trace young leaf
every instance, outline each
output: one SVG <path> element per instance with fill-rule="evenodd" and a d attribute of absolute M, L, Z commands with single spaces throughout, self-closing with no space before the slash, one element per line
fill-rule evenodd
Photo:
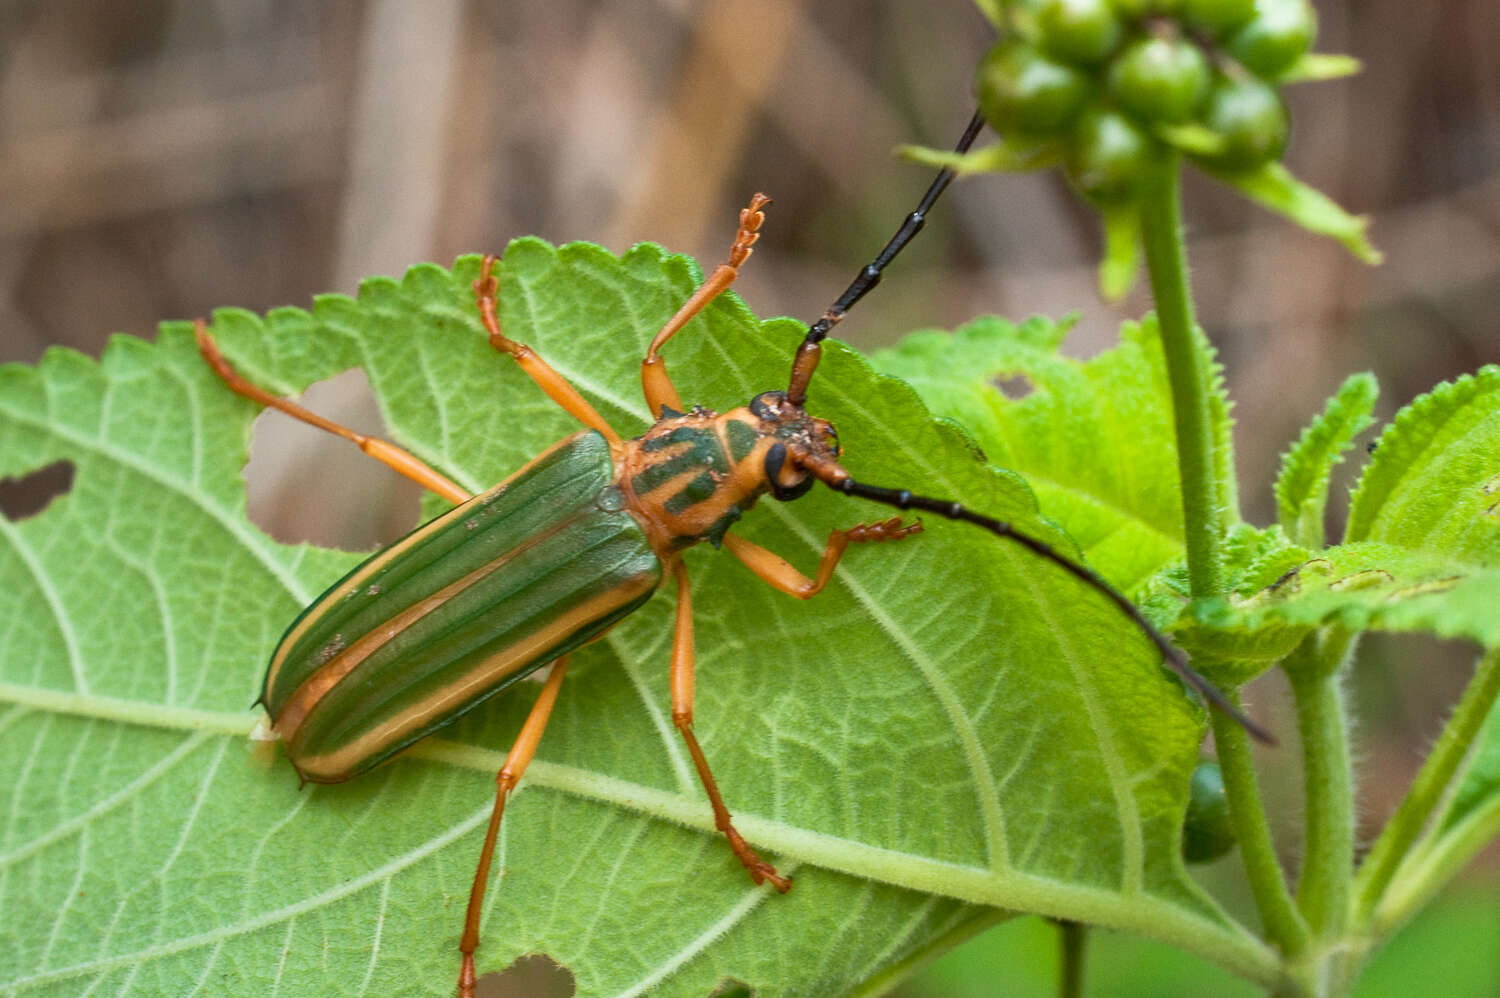
<path fill-rule="evenodd" d="M 1295 543 L 1314 549 L 1324 545 L 1324 517 L 1332 468 L 1340 461 L 1353 439 L 1369 425 L 1378 389 L 1372 374 L 1355 374 L 1346 379 L 1318 417 L 1305 429 L 1297 442 L 1283 456 L 1281 469 L 1274 487 L 1278 511 L 1278 520 L 1285 534 Z"/>
<path fill-rule="evenodd" d="M 1257 169 L 1249 171 L 1223 171 L 1199 164 L 1207 172 L 1269 210 L 1281 215 L 1311 232 L 1336 238 L 1353 255 L 1368 264 L 1378 264 L 1383 256 L 1369 241 L 1366 233 L 1369 223 L 1368 217 L 1351 215 L 1327 196 L 1300 181 L 1278 161 L 1272 161 Z"/>
<path fill-rule="evenodd" d="M 1098 280 L 1100 294 L 1106 301 L 1117 302 L 1123 299 L 1133 286 L 1140 269 L 1142 250 L 1139 212 L 1133 204 L 1100 206 L 1103 234 L 1103 252 L 1099 266 Z"/>
<path fill-rule="evenodd" d="M 1431 633 L 1442 637 L 1469 638 L 1486 647 L 1500 647 L 1500 616 L 1493 611 L 1500 602 L 1500 567 L 1461 560 L 1447 551 L 1410 548 L 1380 542 L 1358 542 L 1330 547 L 1275 578 L 1246 579 L 1237 595 L 1228 600 L 1204 601 L 1191 608 L 1192 618 L 1210 633 L 1179 631 L 1177 635 L 1188 651 L 1214 649 L 1223 656 L 1253 658 L 1276 657 L 1287 652 L 1312 628 L 1334 624 L 1348 629 Z"/>
<path fill-rule="evenodd" d="M 1428 632 L 1447 637 L 1468 637 L 1491 649 L 1500 643 L 1500 493 L 1500 474 L 1494 460 L 1500 449 L 1500 367 L 1491 367 L 1436 388 L 1403 410 L 1386 430 L 1354 493 L 1345 544 L 1327 549 L 1289 568 L 1280 554 L 1239 582 L 1234 600 L 1206 603 L 1193 609 L 1198 623 L 1218 634 L 1184 636 L 1187 645 L 1210 641 L 1224 653 L 1226 643 L 1256 640 L 1264 651 L 1264 630 L 1274 626 L 1291 626 L 1285 637 L 1298 637 L 1312 627 L 1335 623 L 1347 628 Z"/>
<path fill-rule="evenodd" d="M 1297 61 L 1277 75 L 1277 83 L 1284 84 L 1307 82 L 1319 82 L 1342 78 L 1357 74 L 1362 71 L 1362 63 L 1355 57 L 1343 54 L 1317 53 L 1304 53 Z"/>
<path fill-rule="evenodd" d="M 892 974 L 1001 907 L 1129 928 L 1189 946 L 1266 983 L 1277 979 L 1275 957 L 1222 913 L 1184 873 L 1177 843 L 1202 717 L 1118 610 L 1023 552 L 962 525 L 931 521 L 918 539 L 849 553 L 828 590 L 808 604 L 775 593 L 712 549 L 690 550 L 699 664 L 697 730 L 743 833 L 797 883 L 786 898 L 753 886 L 723 844 L 671 719 L 666 679 L 673 597 L 667 591 L 577 655 L 540 753 L 507 811 L 478 954 L 482 972 L 543 952 L 573 974 L 579 994 L 706 993 L 729 977 L 767 994 L 840 995 Z M 36 368 L 0 368 L 0 473 L 17 474 L 63 457 L 77 466 L 73 490 L 27 521 L 0 523 L 0 791 L 12 805 L 0 839 L 0 991 L 19 994 L 183 994 L 205 985 L 230 994 L 451 995 L 460 922 L 498 765 L 535 692 L 501 696 L 396 761 L 345 785 L 298 788 L 290 767 L 257 765 L 246 737 L 268 652 L 292 617 L 359 556 L 273 542 L 245 519 L 241 471 L 255 406 L 227 392 L 197 356 L 188 327 L 175 322 L 152 344 L 117 338 L 99 363 L 56 349 Z M 478 261 L 465 257 L 452 273 L 430 265 L 364 285 L 358 300 L 324 296 L 307 312 L 218 312 L 214 329 L 227 356 L 255 381 L 287 393 L 355 364 L 365 369 L 395 439 L 470 489 L 496 481 L 575 426 L 483 338 L 468 291 Z M 517 241 L 501 265 L 502 318 L 627 434 L 646 426 L 637 368 L 647 341 L 699 278 L 691 262 L 642 245 L 618 259 L 595 246 Z M 928 418 L 912 390 L 835 345 L 812 387 L 810 408 L 835 422 L 857 477 L 961 500 L 1071 549 L 1068 539 L 1038 517 L 1025 484 L 980 462 L 954 426 Z M 721 299 L 668 346 L 667 360 L 687 399 L 727 407 L 784 384 L 801 325 L 759 322 L 732 296 Z M 888 515 L 820 489 L 793 506 L 767 502 L 744 519 L 744 533 L 810 569 L 831 527 Z"/>
<path fill-rule="evenodd" d="M 1023 172 L 1046 167 L 1058 161 L 1058 151 L 1051 145 L 1003 140 L 964 153 L 912 144 L 904 144 L 896 147 L 894 155 L 916 163 L 941 169 L 951 169 L 960 177 L 997 172 Z"/>
<path fill-rule="evenodd" d="M 1500 366 L 1491 365 L 1434 389 L 1405 408 L 1380 437 L 1379 444 L 1354 493 L 1346 535 L 1347 541 L 1376 540 L 1446 552 L 1461 559 L 1494 565 L 1500 562 L 1500 429 Z"/>

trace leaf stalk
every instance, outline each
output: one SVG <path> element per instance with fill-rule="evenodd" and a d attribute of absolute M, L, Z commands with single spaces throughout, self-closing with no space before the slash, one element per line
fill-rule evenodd
<path fill-rule="evenodd" d="M 1408 792 L 1370 850 L 1356 877 L 1354 908 L 1356 922 L 1367 925 L 1400 867 L 1421 868 L 1425 854 L 1442 848 L 1435 828 L 1425 845 L 1412 848 L 1449 791 L 1480 730 L 1500 694 L 1500 649 L 1482 656 L 1463 695 Z"/>

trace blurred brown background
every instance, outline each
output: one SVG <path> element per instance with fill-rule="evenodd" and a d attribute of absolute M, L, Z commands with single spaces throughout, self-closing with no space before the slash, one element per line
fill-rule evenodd
<path fill-rule="evenodd" d="M 777 198 L 765 238 L 738 288 L 759 314 L 815 317 L 894 229 L 929 180 L 928 170 L 890 159 L 895 143 L 952 144 L 972 110 L 968 79 L 992 32 L 967 0 L 653 0 L 535 0 L 287 3 L 274 0 L 0 3 L 0 360 L 34 362 L 51 343 L 97 354 L 112 331 L 151 338 L 156 323 L 234 304 L 258 310 L 355 288 L 360 277 L 502 246 L 517 234 L 597 241 L 616 251 L 647 239 L 713 262 L 722 256 L 738 208 L 754 189 Z M 1186 208 L 1200 317 L 1222 352 L 1236 404 L 1242 494 L 1249 517 L 1267 523 L 1276 456 L 1350 370 L 1373 369 L 1382 383 L 1381 417 L 1440 380 L 1500 359 L 1500 18 L 1493 0 L 1318 0 L 1321 50 L 1356 54 L 1367 70 L 1356 79 L 1293 88 L 1292 169 L 1353 210 L 1374 215 L 1373 237 L 1388 259 L 1375 270 L 1194 175 Z M 978 313 L 1082 313 L 1070 350 L 1085 355 L 1107 346 L 1119 321 L 1149 307 L 1141 291 L 1117 308 L 1096 299 L 1097 223 L 1053 175 L 971 179 L 954 188 L 919 241 L 838 333 L 866 347 L 916 326 L 956 324 Z M 261 471 L 257 518 L 281 535 L 368 546 L 411 525 L 413 498 L 387 501 L 388 475 L 350 481 L 361 462 L 323 455 L 311 433 L 257 451 L 295 454 L 292 464 Z M 1379 736 L 1362 745 L 1366 773 L 1408 773 L 1462 682 L 1470 652 L 1444 657 L 1423 641 L 1378 644 L 1360 696 Z M 379 426 L 353 377 L 314 404 L 371 430 Z M 1383 816 L 1405 781 L 1369 785 L 1368 818 Z"/>
<path fill-rule="evenodd" d="M 8 2 L 0 5 L 0 360 L 34 361 L 53 342 L 96 354 L 110 331 L 151 337 L 156 322 L 233 304 L 259 310 L 357 286 L 358 278 L 501 246 L 516 234 L 597 241 L 617 251 L 644 239 L 717 261 L 744 197 L 760 188 L 777 198 L 764 242 L 740 289 L 759 313 L 815 317 L 890 232 L 926 184 L 927 170 L 889 158 L 899 141 L 951 145 L 971 111 L 969 76 L 991 33 L 969 2 L 528 0 L 400 2 Z M 1290 165 L 1351 209 L 1370 214 L 1388 263 L 1374 270 L 1195 176 L 1187 209 L 1200 313 L 1228 364 L 1241 429 L 1239 455 L 1249 512 L 1264 521 L 1274 457 L 1349 370 L 1374 369 L 1382 382 L 1384 415 L 1438 380 L 1500 357 L 1500 16 L 1491 0 L 1320 2 L 1322 50 L 1352 52 L 1367 64 L 1360 78 L 1291 89 L 1296 125 Z M 866 346 L 885 342 L 914 325 L 956 324 L 978 313 L 1082 312 L 1072 349 L 1086 355 L 1107 345 L 1117 322 L 1148 307 L 1143 294 L 1110 308 L 1094 295 L 1097 224 L 1052 174 L 972 179 L 953 190 L 918 243 L 839 333 Z"/>

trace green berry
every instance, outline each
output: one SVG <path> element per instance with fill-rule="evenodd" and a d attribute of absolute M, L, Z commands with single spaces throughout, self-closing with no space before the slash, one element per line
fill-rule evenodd
<path fill-rule="evenodd" d="M 1178 123 L 1189 119 L 1202 101 L 1209 87 L 1211 76 L 1207 58 L 1195 43 L 1182 38 L 1144 37 L 1128 45 L 1113 61 L 1109 70 L 1107 83 L 1109 91 L 1122 107 L 1146 122 Z"/>
<path fill-rule="evenodd" d="M 1040 11 L 1041 44 L 1049 54 L 1061 60 L 1088 64 L 1102 61 L 1119 45 L 1123 31 L 1122 26 L 1107 0 L 1049 0 Z"/>
<path fill-rule="evenodd" d="M 1241 65 L 1264 78 L 1271 79 L 1289 67 L 1310 49 L 1316 33 L 1316 14 L 1308 0 L 1255 0 L 1255 15 L 1227 42 L 1227 49 Z"/>
<path fill-rule="evenodd" d="M 1185 818 L 1182 852 L 1188 862 L 1206 862 L 1224 855 L 1235 845 L 1236 840 L 1219 765 L 1214 761 L 1205 760 L 1199 762 L 1191 777 L 1189 800 Z"/>
<path fill-rule="evenodd" d="M 1211 157 L 1200 157 L 1209 165 L 1232 170 L 1253 169 L 1280 157 L 1286 147 L 1290 130 L 1289 114 L 1276 89 L 1258 78 L 1246 75 L 1238 79 L 1221 77 L 1212 88 L 1202 116 L 1202 123 L 1224 140 L 1224 151 Z"/>
<path fill-rule="evenodd" d="M 1065 167 L 1068 176 L 1077 189 L 1094 202 L 1104 204 L 1128 201 L 1138 192 L 1143 183 L 1160 164 L 1161 147 L 1127 116 L 1111 109 L 1096 108 L 1083 113 L 1075 125 L 1065 155 Z"/>
<path fill-rule="evenodd" d="M 975 91 L 986 120 L 1000 133 L 1015 133 L 1035 137 L 1051 136 L 1064 128 L 1078 112 L 1090 90 L 1089 80 L 1077 70 L 1049 59 L 1025 42 L 1005 40 L 993 47 L 980 64 L 975 79 Z"/>
<path fill-rule="evenodd" d="M 1183 0 L 1182 13 L 1183 22 L 1189 27 L 1206 32 L 1216 38 L 1229 35 L 1250 19 L 1255 14 L 1255 0 Z"/>
<path fill-rule="evenodd" d="M 1109 0 L 1110 4 L 1122 19 L 1137 20 L 1149 15 L 1174 15 L 1181 5 L 1182 0 Z"/>

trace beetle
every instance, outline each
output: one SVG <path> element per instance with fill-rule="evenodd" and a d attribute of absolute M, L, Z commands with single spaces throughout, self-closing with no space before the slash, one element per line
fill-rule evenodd
<path fill-rule="evenodd" d="M 456 505 L 351 570 L 294 619 L 271 656 L 260 700 L 301 779 L 330 784 L 356 777 L 546 665 L 552 668 L 496 778 L 496 795 L 471 889 L 460 944 L 459 995 L 473 998 L 481 907 L 505 804 L 535 754 L 567 670 L 568 655 L 643 604 L 669 576 L 675 582 L 677 603 L 670 671 L 672 716 L 709 799 L 717 827 L 754 882 L 785 892 L 792 885 L 738 833 L 693 730 L 694 685 L 693 617 L 683 550 L 703 541 L 726 549 L 768 585 L 803 599 L 824 589 L 849 544 L 910 539 L 923 525 L 894 518 L 832 531 L 813 577 L 729 530 L 762 496 L 792 502 L 820 482 L 846 495 L 968 522 L 1028 549 L 1108 597 L 1158 649 L 1183 680 L 1258 736 L 1267 737 L 1203 678 L 1131 602 L 1091 570 L 1008 524 L 951 502 L 859 482 L 839 463 L 841 449 L 833 426 L 805 410 L 807 390 L 819 363 L 822 341 L 850 307 L 879 282 L 884 267 L 915 235 L 954 174 L 944 170 L 884 249 L 809 330 L 794 356 L 788 388 L 764 392 L 724 413 L 682 403 L 659 351 L 687 322 L 733 283 L 760 235 L 769 198 L 757 193 L 742 211 L 730 253 L 654 337 L 640 366 L 644 396 L 656 421 L 642 436 L 624 440 L 574 387 L 530 348 L 505 336 L 498 318 L 495 257 L 486 255 L 474 287 L 476 308 L 493 348 L 510 356 L 550 398 L 584 426 L 493 487 L 474 496 L 400 447 L 344 427 L 244 380 L 222 356 L 203 319 L 194 328 L 205 360 L 230 390 L 344 439 Z M 966 151 L 983 123 L 976 114 L 956 149 Z"/>

